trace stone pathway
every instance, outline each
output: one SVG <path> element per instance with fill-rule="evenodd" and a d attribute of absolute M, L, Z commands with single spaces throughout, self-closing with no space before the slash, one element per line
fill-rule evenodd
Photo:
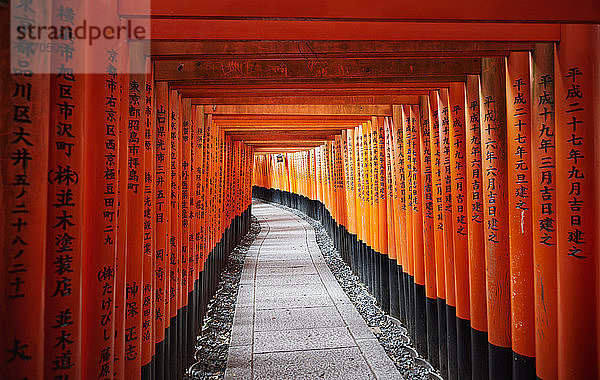
<path fill-rule="evenodd" d="M 306 222 L 292 213 L 256 200 L 253 206 L 253 213 L 259 220 L 262 230 L 248 251 L 242 272 L 233 324 L 225 379 L 402 379 L 400 374 L 356 309 L 341 288 L 325 262 L 316 242 L 313 228 Z"/>

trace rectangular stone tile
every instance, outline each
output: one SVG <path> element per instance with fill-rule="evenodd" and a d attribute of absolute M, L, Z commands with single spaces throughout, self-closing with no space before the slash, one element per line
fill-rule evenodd
<path fill-rule="evenodd" d="M 294 379 L 309 380 L 320 379 L 343 380 L 371 380 L 375 378 L 357 348 L 353 347 L 336 349 L 267 353 L 254 355 L 254 379 L 267 380 L 277 379 L 281 380 Z"/>
<path fill-rule="evenodd" d="M 323 284 L 320 282 L 309 284 L 294 284 L 286 286 L 275 287 L 271 286 L 256 286 L 255 291 L 255 298 L 258 299 L 263 298 L 278 297 L 287 298 L 285 297 L 306 296 L 314 295 L 319 296 L 326 296 L 327 292 Z"/>
<path fill-rule="evenodd" d="M 286 286 L 293 285 L 308 284 L 321 283 L 321 278 L 316 274 L 290 274 L 288 275 L 279 275 L 261 276 L 256 279 L 256 286 Z"/>
<path fill-rule="evenodd" d="M 305 296 L 285 297 L 263 298 L 257 298 L 256 300 L 255 307 L 257 310 L 262 309 L 297 308 L 318 307 L 328 306 L 332 306 L 334 305 L 331 299 L 328 295 L 307 295 Z"/>
<path fill-rule="evenodd" d="M 313 259 L 307 254 L 302 254 L 292 255 L 288 257 L 281 255 L 264 255 L 260 254 L 257 259 L 257 265 L 262 265 L 268 262 L 292 262 L 296 263 L 303 260 L 306 264 L 313 264 Z"/>
<path fill-rule="evenodd" d="M 229 347 L 228 356 L 226 369 L 224 378 L 227 380 L 241 380 L 252 379 L 252 346 L 242 346 L 238 347 Z"/>
<path fill-rule="evenodd" d="M 369 327 L 365 321 L 356 309 L 353 304 L 335 304 L 342 318 L 346 324 L 350 332 L 355 339 L 370 339 L 375 338 Z"/>
<path fill-rule="evenodd" d="M 258 267 L 256 270 L 256 274 L 257 278 L 262 276 L 279 275 L 285 275 L 308 274 L 316 274 L 318 273 L 312 263 L 296 264 L 280 263 L 282 264 L 278 264 Z"/>
<path fill-rule="evenodd" d="M 280 267 L 285 266 L 289 267 L 308 266 L 313 265 L 313 260 L 309 259 L 267 259 L 263 260 L 259 258 L 259 262 L 257 265 L 257 270 L 263 268 L 276 267 Z"/>
<path fill-rule="evenodd" d="M 372 339 L 357 340 L 357 343 L 362 354 L 368 364 L 369 364 L 378 380 L 384 380 L 401 379 L 402 377 L 394 364 L 376 338 Z"/>
<path fill-rule="evenodd" d="M 335 327 L 331 328 L 324 328 L 293 330 L 271 331 L 254 332 L 254 353 L 259 353 L 281 351 L 294 351 L 314 349 L 321 349 L 347 347 L 355 346 L 355 342 L 345 327 Z"/>
<path fill-rule="evenodd" d="M 344 327 L 345 325 L 340 315 L 335 307 L 316 307 L 312 308 L 291 308 L 281 309 L 259 310 L 256 311 L 254 326 L 254 331 L 270 331 L 308 328 L 317 328 Z"/>

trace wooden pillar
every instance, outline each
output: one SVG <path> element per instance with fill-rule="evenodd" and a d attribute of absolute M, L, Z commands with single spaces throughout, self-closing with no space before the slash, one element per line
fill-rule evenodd
<path fill-rule="evenodd" d="M 1 7 L 0 12 L 1 32 L 0 48 L 3 58 L 0 62 L 0 78 L 4 92 L 0 100 L 0 159 L 2 215 L 0 219 L 0 240 L 3 252 L 0 257 L 2 297 L 2 333 L 0 337 L 2 375 L 7 378 L 24 378 L 41 379 L 44 375 L 44 296 L 46 265 L 47 230 L 61 221 L 55 219 L 53 225 L 48 225 L 47 212 L 48 201 L 54 203 L 56 195 L 48 194 L 48 156 L 49 120 L 50 112 L 48 98 L 50 87 L 50 75 L 32 73 L 35 63 L 50 64 L 49 60 L 45 62 L 35 61 L 30 57 L 10 49 L 10 7 Z M 37 2 L 14 10 L 14 15 L 45 23 L 51 14 L 45 2 Z M 15 71 L 11 73 L 10 56 L 16 64 Z M 47 338 L 53 339 L 61 334 L 58 330 Z M 39 54 L 34 56 L 35 60 L 42 60 Z"/>
<path fill-rule="evenodd" d="M 427 327 L 426 304 L 425 274 L 423 236 L 423 195 L 421 179 L 421 124 L 419 106 L 415 105 L 410 105 L 410 121 L 412 152 L 412 187 L 413 196 L 412 200 L 413 212 L 413 241 L 414 263 L 414 282 L 416 343 L 417 349 L 425 355 L 427 354 Z"/>
<path fill-rule="evenodd" d="M 443 226 L 445 269 L 446 307 L 447 346 L 448 364 L 448 379 L 454 379 L 458 377 L 456 331 L 456 304 L 454 272 L 455 268 L 454 258 L 452 200 L 452 186 L 450 140 L 450 122 L 451 114 L 449 108 L 449 100 L 448 89 L 440 89 L 439 95 L 440 108 L 440 126 L 439 130 L 440 152 L 440 164 L 442 183 Z"/>
<path fill-rule="evenodd" d="M 598 127 L 598 43 L 598 25 L 562 25 L 561 30 L 561 41 L 555 59 L 556 101 L 556 189 L 558 321 L 558 378 L 593 378 L 598 376 L 598 319 L 596 315 L 598 298 L 597 265 L 597 217 L 595 213 L 597 205 L 597 169 L 595 162 L 596 127 Z"/>
<path fill-rule="evenodd" d="M 507 158 L 505 79 L 504 58 L 482 58 L 481 90 L 481 140 L 484 178 L 483 182 L 486 265 L 487 297 L 489 375 L 490 379 L 511 379 L 511 351 L 510 294 L 508 231 Z"/>
<path fill-rule="evenodd" d="M 154 206 L 156 202 L 155 181 L 156 132 L 153 77 L 152 72 L 152 65 L 150 59 L 146 59 L 147 71 L 143 95 L 142 118 L 143 132 L 143 146 L 142 151 L 144 164 L 143 189 L 143 246 L 142 251 L 143 259 L 143 281 L 142 328 L 141 332 L 142 346 L 142 355 L 141 359 L 142 373 L 143 378 L 152 378 L 155 374 L 152 369 L 155 356 L 155 347 L 156 337 L 154 329 L 156 317 L 156 280 L 155 275 L 156 265 L 155 256 L 156 248 L 155 243 L 156 221 Z"/>
<path fill-rule="evenodd" d="M 155 97 L 156 132 L 155 145 L 155 169 L 154 182 L 155 200 L 154 209 L 156 221 L 155 240 L 155 331 L 156 353 L 156 379 L 168 378 L 168 365 L 166 361 L 169 347 L 166 334 L 170 319 L 166 295 L 168 295 L 168 236 L 170 228 L 170 184 L 171 180 L 170 133 L 168 118 L 168 82 L 157 82 L 154 89 Z"/>
<path fill-rule="evenodd" d="M 470 318 L 469 279 L 468 232 L 467 220 L 466 165 L 465 100 L 466 102 L 465 85 L 461 82 L 452 82 L 449 87 L 450 143 L 450 153 L 452 197 L 452 215 L 453 241 L 456 308 L 457 362 L 458 378 L 471 378 L 471 344 L 469 323 Z"/>
<path fill-rule="evenodd" d="M 405 178 L 406 202 L 406 232 L 407 272 L 408 273 L 406 287 L 408 296 L 407 317 L 409 331 L 413 339 L 416 339 L 415 330 L 415 312 L 414 277 L 414 257 L 413 234 L 414 223 L 413 220 L 413 169 L 413 144 L 412 142 L 413 136 L 411 128 L 410 106 L 402 106 L 402 118 L 403 140 Z"/>
<path fill-rule="evenodd" d="M 372 119 L 374 138 L 375 154 L 374 164 L 377 169 L 377 178 L 375 190 L 378 194 L 378 234 L 377 238 L 379 242 L 379 258 L 380 288 L 380 304 L 385 312 L 389 314 L 390 308 L 390 284 L 389 280 L 388 247 L 387 199 L 386 186 L 386 176 L 387 168 L 385 164 L 385 128 L 384 119 L 380 117 Z"/>
<path fill-rule="evenodd" d="M 170 343 L 170 355 L 169 366 L 171 377 L 176 377 L 181 366 L 180 359 L 181 352 L 180 331 L 178 312 L 181 302 L 180 292 L 181 280 L 181 263 L 180 259 L 181 237 L 181 218 L 180 211 L 181 177 L 180 169 L 181 159 L 181 150 L 179 142 L 181 138 L 180 97 L 177 90 L 169 90 L 169 112 L 168 121 L 170 125 L 170 146 L 167 151 L 170 155 L 171 179 L 168 200 L 170 208 L 170 228 L 168 244 L 169 255 L 168 276 L 169 291 L 168 295 L 171 342 Z"/>
<path fill-rule="evenodd" d="M 397 208 L 398 204 L 398 200 L 395 163 L 394 148 L 392 140 L 393 127 L 390 118 L 386 117 L 384 122 L 385 150 L 386 180 L 387 218 L 388 234 L 388 267 L 389 273 L 388 280 L 390 288 L 390 315 L 396 318 L 400 318 L 400 310 L 399 305 L 400 299 L 398 275 L 398 271 L 399 267 L 398 263 L 400 258 L 398 253 L 399 249 L 398 222 L 397 218 L 398 212 Z"/>
<path fill-rule="evenodd" d="M 469 272 L 471 336 L 471 355 L 472 377 L 479 379 L 488 379 L 488 343 L 487 327 L 485 246 L 484 237 L 483 194 L 484 189 L 483 184 L 481 135 L 480 120 L 480 102 L 479 76 L 469 74 L 466 85 L 466 105 L 465 109 L 466 141 L 467 214 L 468 232 Z"/>
<path fill-rule="evenodd" d="M 51 75 L 50 90 L 50 121 L 49 125 L 40 124 L 40 128 L 49 128 L 48 198 L 47 203 L 48 212 L 46 250 L 46 290 L 44 306 L 45 320 L 45 378 L 69 377 L 80 378 L 82 368 L 81 353 L 83 345 L 81 334 L 82 272 L 82 238 L 83 210 L 82 187 L 86 174 L 83 170 L 84 132 L 84 97 L 85 75 L 79 74 L 84 68 L 85 57 L 83 51 L 77 50 L 69 61 L 56 52 L 52 56 L 52 73 L 61 73 L 63 66 L 74 71 Z M 57 9 L 62 6 L 71 6 L 75 11 L 78 19 L 83 19 L 84 8 L 73 2 L 54 2 L 53 25 L 64 25 L 57 15 Z"/>
<path fill-rule="evenodd" d="M 533 378 L 535 374 L 534 303 L 531 201 L 531 123 L 530 67 L 529 52 L 512 52 L 507 60 L 507 77 L 506 86 L 507 108 L 507 151 L 509 172 L 508 181 L 509 219 L 508 217 L 510 258 L 511 288 L 511 314 L 513 362 L 513 379 Z"/>
<path fill-rule="evenodd" d="M 532 54 L 532 61 L 531 85 L 532 89 L 531 104 L 531 189 L 533 256 L 533 271 L 535 306 L 535 343 L 536 375 L 540 378 L 557 378 L 557 316 L 556 299 L 557 295 L 556 280 L 556 184 L 555 139 L 554 45 L 549 43 L 537 44 Z"/>
<path fill-rule="evenodd" d="M 181 331 L 182 362 L 183 368 L 187 367 L 189 358 L 192 353 L 188 353 L 188 315 L 191 311 L 188 302 L 190 299 L 190 292 L 193 288 L 189 273 L 192 268 L 190 266 L 192 246 L 193 242 L 190 242 L 190 203 L 192 152 L 192 110 L 191 99 L 185 98 L 181 100 L 181 116 L 180 131 L 181 137 L 180 141 L 181 159 L 180 167 L 181 183 L 180 203 L 181 225 L 181 240 L 180 257 L 181 267 L 180 271 L 181 323 Z M 193 345 L 189 348 L 193 349 Z"/>
<path fill-rule="evenodd" d="M 431 157 L 431 113 L 429 101 L 429 96 L 423 95 L 420 100 L 420 154 L 421 168 L 420 173 L 422 192 L 421 204 L 423 216 L 423 243 L 426 308 L 427 354 L 428 359 L 434 366 L 439 367 L 439 351 L 436 282 L 434 223 L 432 173 Z"/>
<path fill-rule="evenodd" d="M 430 92 L 429 97 L 432 113 L 432 126 L 430 129 L 430 142 L 432 174 L 432 189 L 434 221 L 433 228 L 435 256 L 436 280 L 437 311 L 438 323 L 439 367 L 443 376 L 448 376 L 447 335 L 446 310 L 446 294 L 444 244 L 443 203 L 443 185 L 442 180 L 440 144 L 441 107 L 438 92 Z"/>

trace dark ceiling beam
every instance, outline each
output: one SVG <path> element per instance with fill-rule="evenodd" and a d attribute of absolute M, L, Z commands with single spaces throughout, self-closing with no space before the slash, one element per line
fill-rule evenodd
<path fill-rule="evenodd" d="M 307 41 L 152 41 L 151 52 L 153 59 L 158 60 L 189 58 L 193 59 L 216 60 L 229 59 L 233 57 L 247 59 L 301 59 L 299 60 L 330 58 L 394 58 L 419 57 L 428 58 L 506 56 L 511 51 L 530 51 L 534 49 L 535 43 L 527 41 L 351 41 Z"/>
<path fill-rule="evenodd" d="M 299 104 L 297 105 L 219 105 L 212 107 L 206 107 L 204 111 L 206 114 L 221 115 L 233 115 L 237 116 L 246 115 L 271 115 L 283 117 L 301 115 L 319 116 L 332 115 L 339 115 L 388 116 L 392 116 L 392 105 L 377 105 L 373 104 L 357 105 L 305 105 Z"/>
<path fill-rule="evenodd" d="M 191 80 L 206 81 L 213 83 L 224 81 L 229 83 L 233 81 L 249 83 L 270 81 L 287 82 L 313 80 L 338 82 L 342 80 L 347 83 L 352 80 L 377 81 L 398 79 L 420 81 L 438 77 L 444 77 L 468 74 L 479 74 L 481 70 L 481 61 L 477 58 L 437 58 L 423 59 L 417 58 L 395 59 L 351 59 L 325 58 L 324 59 L 282 60 L 236 59 L 215 61 L 207 60 L 160 60 L 154 62 L 155 79 L 159 81 L 187 81 Z"/>
<path fill-rule="evenodd" d="M 196 40 L 289 40 L 335 40 L 339 41 L 352 40 L 369 41 L 373 40 L 396 41 L 535 41 L 544 42 L 560 40 L 560 24 L 521 23 L 517 22 L 501 23 L 477 22 L 462 23 L 452 22 L 412 22 L 309 20 L 263 20 L 249 19 L 227 20 L 215 20 L 183 18 L 152 18 L 151 29 L 151 40 L 189 41 Z M 517 8 L 522 8 L 525 2 L 519 1 Z"/>
<path fill-rule="evenodd" d="M 376 104 L 419 104 L 419 95 L 414 95 L 360 95 L 356 96 L 346 95 L 329 96 L 325 95 L 321 96 L 257 96 L 235 97 L 192 97 L 190 102 L 194 105 L 286 105 L 291 104 L 324 105 L 334 104 L 347 105 Z M 184 91 L 182 95 L 187 95 Z"/>
<path fill-rule="evenodd" d="M 411 2 L 392 0 L 382 0 L 367 2 L 360 0 L 329 0 L 325 2 L 321 0 L 281 0 L 277 1 L 267 0 L 227 0 L 208 2 L 189 0 L 174 1 L 170 0 L 154 0 L 147 2 L 119 0 L 119 14 L 127 16 L 147 16 L 171 18 L 180 17 L 211 19 L 263 19 L 267 18 L 284 19 L 337 20 L 358 20 L 362 21 L 377 20 L 410 21 L 416 20 L 441 21 L 481 21 L 485 22 L 498 21 L 504 22 L 518 20 L 528 22 L 600 22 L 600 4 L 595 0 L 576 0 L 568 2 L 561 0 L 529 0 L 525 3 L 521 0 L 464 0 L 449 2 L 442 2 L 435 0 L 423 0 Z"/>

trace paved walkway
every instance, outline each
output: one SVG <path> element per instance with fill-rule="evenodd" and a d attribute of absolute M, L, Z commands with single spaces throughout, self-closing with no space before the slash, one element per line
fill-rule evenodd
<path fill-rule="evenodd" d="M 262 202 L 254 202 L 252 211 L 261 223 L 262 230 L 249 250 L 244 264 L 233 324 L 225 379 L 401 379 L 400 375 L 367 325 L 339 285 L 327 266 L 315 240 L 315 232 L 309 224 L 292 213 Z"/>

